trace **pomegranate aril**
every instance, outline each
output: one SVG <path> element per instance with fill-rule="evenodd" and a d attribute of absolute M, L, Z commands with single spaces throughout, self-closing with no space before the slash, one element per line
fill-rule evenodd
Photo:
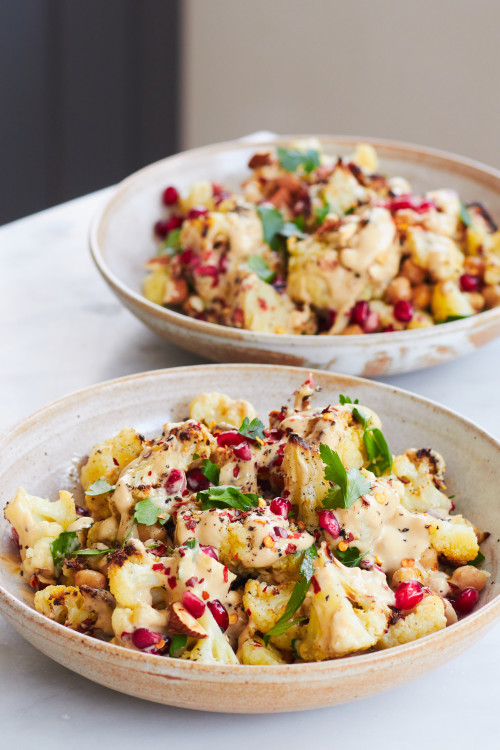
<path fill-rule="evenodd" d="M 252 454 L 249 446 L 247 442 L 243 442 L 233 448 L 234 455 L 241 460 L 248 461 L 252 459 Z"/>
<path fill-rule="evenodd" d="M 368 301 L 357 301 L 351 310 L 350 322 L 359 326 L 364 327 L 370 313 L 370 309 Z"/>
<path fill-rule="evenodd" d="M 183 222 L 183 218 L 181 216 L 175 215 L 174 214 L 166 223 L 168 232 L 173 231 L 182 227 Z"/>
<path fill-rule="evenodd" d="M 186 487 L 187 482 L 186 478 L 186 474 L 182 470 L 178 469 L 172 469 L 169 473 L 167 478 L 164 484 L 165 489 L 168 494 L 181 494 Z"/>
<path fill-rule="evenodd" d="M 207 545 L 200 545 L 200 550 L 205 554 L 211 557 L 218 562 L 219 558 L 219 557 L 217 552 L 214 547 Z"/>
<path fill-rule="evenodd" d="M 215 599 L 206 603 L 211 613 L 223 633 L 226 631 L 229 625 L 229 616 L 227 611 L 223 604 L 219 600 Z"/>
<path fill-rule="evenodd" d="M 242 441 L 242 436 L 239 432 L 235 431 L 227 431 L 219 434 L 216 439 L 218 446 L 222 447 L 239 445 Z"/>
<path fill-rule="evenodd" d="M 196 492 L 203 490 L 208 489 L 210 483 L 208 479 L 204 476 L 199 468 L 195 468 L 190 470 L 186 473 L 186 479 L 187 485 L 191 491 Z"/>
<path fill-rule="evenodd" d="M 169 232 L 169 222 L 164 220 L 158 220 L 154 225 L 154 231 L 156 235 L 160 238 L 164 239 Z"/>
<path fill-rule="evenodd" d="M 277 497 L 272 500 L 270 504 L 270 508 L 271 512 L 286 519 L 287 519 L 291 509 L 291 505 L 290 501 L 282 497 Z"/>
<path fill-rule="evenodd" d="M 463 292 L 477 292 L 480 287 L 480 278 L 472 274 L 464 274 L 460 276 L 459 281 L 460 287 Z"/>
<path fill-rule="evenodd" d="M 413 307 L 409 301 L 403 300 L 399 300 L 394 306 L 393 310 L 394 316 L 399 322 L 406 323 L 411 321 L 413 317 L 414 312 Z"/>
<path fill-rule="evenodd" d="M 206 604 L 196 595 L 189 591 L 184 591 L 182 598 L 182 603 L 191 615 L 196 619 L 202 616 L 205 610 Z"/>
<path fill-rule="evenodd" d="M 479 596 L 477 589 L 471 587 L 463 590 L 452 602 L 453 607 L 458 614 L 465 615 L 470 613 L 477 603 Z"/>
<path fill-rule="evenodd" d="M 319 526 L 330 534 L 334 538 L 338 538 L 340 534 L 340 525 L 334 514 L 331 510 L 323 510 L 319 512 L 318 517 Z"/>
<path fill-rule="evenodd" d="M 283 538 L 288 538 L 288 532 L 284 529 L 280 527 L 275 526 L 274 528 L 273 526 L 273 531 L 276 537 Z"/>
<path fill-rule="evenodd" d="M 150 630 L 146 628 L 139 628 L 133 632 L 132 637 L 132 641 L 135 647 L 141 649 L 145 649 L 155 645 L 160 642 L 164 638 L 161 634 Z"/>
<path fill-rule="evenodd" d="M 177 204 L 179 200 L 179 194 L 176 188 L 172 186 L 168 186 L 163 192 L 163 203 L 168 206 L 171 206 Z"/>
<path fill-rule="evenodd" d="M 208 213 L 208 209 L 204 206 L 196 206 L 189 210 L 187 217 L 189 219 L 194 219 L 207 214 Z"/>
<path fill-rule="evenodd" d="M 398 585 L 395 594 L 395 606 L 399 609 L 406 610 L 413 609 L 423 599 L 424 591 L 422 584 L 416 580 L 410 580 L 408 581 L 404 581 Z"/>

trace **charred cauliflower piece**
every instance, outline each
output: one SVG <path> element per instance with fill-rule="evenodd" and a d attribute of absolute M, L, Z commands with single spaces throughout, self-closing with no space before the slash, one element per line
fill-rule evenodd
<path fill-rule="evenodd" d="M 215 423 L 216 425 L 224 423 L 239 428 L 245 417 L 250 421 L 257 417 L 257 413 L 252 404 L 247 401 L 240 399 L 234 399 L 222 393 L 211 392 L 199 394 L 190 404 L 190 418 L 209 426 Z"/>
<path fill-rule="evenodd" d="M 207 607 L 198 621 L 207 633 L 207 637 L 202 639 L 198 639 L 192 649 L 188 650 L 184 653 L 182 658 L 205 664 L 239 664 L 239 661 L 229 643 L 226 636 L 222 631 Z"/>
<path fill-rule="evenodd" d="M 451 502 L 442 490 L 447 489 L 444 482 L 445 462 L 440 454 L 430 449 L 410 449 L 403 454 L 394 458 L 392 471 L 402 483 L 400 498 L 403 505 L 409 510 L 415 512 L 425 512 L 430 509 L 440 509 L 448 513 L 452 507 Z"/>
<path fill-rule="evenodd" d="M 430 539 L 432 547 L 450 563 L 457 566 L 462 566 L 478 557 L 479 547 L 476 534 L 471 524 L 459 514 L 444 520 L 436 519 L 429 517 L 430 526 L 429 531 Z"/>
<path fill-rule="evenodd" d="M 86 586 L 79 587 L 58 585 L 50 585 L 35 594 L 34 603 L 36 610 L 53 620 L 75 630 L 90 631 L 98 630 L 112 636 L 111 618 L 115 602 L 113 596 L 108 592 L 102 589 L 96 589 Z"/>
<path fill-rule="evenodd" d="M 283 658 L 279 650 L 270 644 L 266 647 L 261 638 L 249 638 L 243 642 L 238 651 L 239 660 L 242 664 L 259 665 L 263 666 L 285 664 L 286 662 Z"/>
<path fill-rule="evenodd" d="M 380 649 L 388 648 L 413 641 L 423 637 L 446 627 L 445 606 L 443 600 L 437 596 L 425 596 L 411 613 L 390 626 L 377 643 L 376 647 Z"/>

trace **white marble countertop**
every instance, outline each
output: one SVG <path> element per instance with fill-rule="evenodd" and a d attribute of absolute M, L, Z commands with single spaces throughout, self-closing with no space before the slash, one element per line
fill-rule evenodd
<path fill-rule="evenodd" d="M 242 716 L 190 712 L 134 699 L 93 684 L 53 662 L 30 646 L 0 617 L 0 747 L 52 749 L 64 740 L 73 750 L 107 747 L 116 741 L 122 750 L 182 742 L 209 748 L 294 747 L 318 738 L 323 746 L 386 748 L 400 747 L 411 750 L 425 743 L 428 748 L 470 748 L 480 739 L 491 747 L 496 736 L 499 689 L 497 676 L 500 663 L 500 624 L 463 655 L 432 673 L 394 691 L 349 705 L 290 715 Z M 105 190 L 0 228 L 0 317 L 2 328 L 0 351 L 0 431 L 45 403 L 86 385 L 143 370 L 199 363 L 198 358 L 162 341 L 119 305 L 94 268 L 86 245 L 89 220 L 110 191 Z M 500 438 L 498 382 L 500 366 L 500 340 L 466 358 L 425 371 L 384 380 L 439 401 L 458 411 Z"/>

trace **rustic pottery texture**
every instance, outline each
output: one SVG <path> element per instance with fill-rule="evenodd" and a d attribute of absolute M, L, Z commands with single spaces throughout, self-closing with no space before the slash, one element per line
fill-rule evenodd
<path fill-rule="evenodd" d="M 255 149 L 287 144 L 293 138 L 310 136 L 289 136 L 270 139 L 257 144 L 242 140 L 192 150 L 168 158 L 144 168 L 122 182 L 111 199 L 93 222 L 90 237 L 92 255 L 102 275 L 123 304 L 144 323 L 162 337 L 211 360 L 227 362 L 255 362 L 296 365 L 371 377 L 410 371 L 442 363 L 471 352 L 500 335 L 500 307 L 469 318 L 425 329 L 355 336 L 311 336 L 268 334 L 231 328 L 193 319 L 150 302 L 141 293 L 144 262 L 156 252 L 152 229 L 154 222 L 162 215 L 161 192 L 166 185 L 173 184 L 183 191 L 198 180 L 218 181 L 236 189 L 249 172 L 246 165 Z M 378 150 L 381 172 L 408 178 L 416 192 L 440 188 L 456 188 L 465 201 L 482 201 L 494 217 L 500 217 L 500 172 L 477 162 L 440 151 L 403 144 L 360 137 L 326 137 L 319 137 L 327 153 L 348 155 L 359 142 L 371 142 Z"/>
<path fill-rule="evenodd" d="M 415 395 L 382 384 L 318 371 L 313 376 L 322 389 L 316 400 L 322 407 L 337 399 L 340 392 L 356 397 L 376 410 L 382 418 L 385 435 L 394 453 L 410 447 L 434 447 L 443 453 L 448 465 L 448 491 L 456 496 L 457 509 L 492 534 L 483 547 L 487 569 L 492 574 L 476 612 L 455 625 L 416 642 L 385 651 L 319 663 L 269 667 L 247 666 L 212 666 L 142 654 L 106 644 L 52 622 L 33 610 L 31 593 L 20 575 L 6 520 L 0 517 L 0 610 L 10 623 L 36 648 L 77 673 L 110 688 L 159 703 L 212 711 L 253 713 L 300 710 L 346 702 L 398 686 L 444 663 L 477 640 L 500 614 L 498 541 L 500 534 L 497 469 L 500 458 L 500 445 L 488 434 L 451 411 Z M 252 400 L 264 421 L 269 410 L 290 400 L 291 395 L 308 373 L 298 368 L 248 365 L 212 365 L 159 371 L 136 375 L 87 388 L 44 407 L 6 434 L 0 441 L 0 507 L 4 507 L 20 484 L 31 493 L 54 498 L 59 488 L 73 489 L 76 482 L 76 463 L 96 441 L 109 437 L 127 424 L 151 436 L 166 421 L 186 418 L 190 400 L 201 391 L 213 390 Z"/>

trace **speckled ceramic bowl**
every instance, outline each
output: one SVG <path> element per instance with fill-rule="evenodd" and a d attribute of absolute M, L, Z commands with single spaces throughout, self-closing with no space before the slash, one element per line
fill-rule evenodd
<path fill-rule="evenodd" d="M 373 407 L 382 418 L 386 437 L 394 453 L 410 447 L 433 446 L 444 454 L 448 464 L 449 491 L 456 494 L 457 507 L 482 528 L 493 532 L 483 547 L 487 568 L 492 575 L 475 612 L 455 625 L 416 642 L 388 650 L 319 663 L 267 667 L 249 666 L 213 666 L 137 653 L 70 630 L 41 616 L 32 607 L 32 596 L 13 559 L 9 527 L 1 513 L 0 528 L 0 611 L 29 642 L 59 663 L 100 684 L 142 698 L 171 705 L 222 712 L 272 712 L 305 709 L 346 702 L 398 686 L 444 663 L 477 640 L 500 613 L 499 555 L 500 517 L 497 470 L 500 459 L 500 443 L 456 414 L 422 398 L 385 385 L 346 376 L 315 372 L 315 380 L 324 390 L 316 399 L 325 406 L 344 392 Z M 290 367 L 243 365 L 210 365 L 145 373 L 97 385 L 63 398 L 31 416 L 0 439 L 0 507 L 4 507 L 20 484 L 37 495 L 55 497 L 59 488 L 72 488 L 74 481 L 74 458 L 83 456 L 93 444 L 130 425 L 146 433 L 159 429 L 165 421 L 185 419 L 190 400 L 201 391 L 215 390 L 252 400 L 264 420 L 270 409 L 288 401 L 293 390 L 304 380 L 305 371 Z"/>
<path fill-rule="evenodd" d="M 140 170 L 121 183 L 113 196 L 93 222 L 90 235 L 91 254 L 106 282 L 130 311 L 162 337 L 211 360 L 229 362 L 255 362 L 296 365 L 367 376 L 401 373 L 442 363 L 468 353 L 500 335 L 500 307 L 466 319 L 425 329 L 358 336 L 307 336 L 258 333 L 199 321 L 150 302 L 141 293 L 141 284 L 144 277 L 143 263 L 157 251 L 151 228 L 162 212 L 161 193 L 166 185 L 173 184 L 183 191 L 200 179 L 218 181 L 236 189 L 248 172 L 247 162 L 257 148 L 287 144 L 295 135 L 257 143 L 238 141 L 193 150 L 170 157 Z M 482 201 L 495 217 L 500 217 L 500 172 L 479 163 L 440 151 L 360 137 L 320 137 L 327 153 L 350 154 L 358 142 L 370 142 L 378 149 L 381 173 L 408 177 L 416 191 L 448 187 L 457 189 L 466 201 Z"/>

